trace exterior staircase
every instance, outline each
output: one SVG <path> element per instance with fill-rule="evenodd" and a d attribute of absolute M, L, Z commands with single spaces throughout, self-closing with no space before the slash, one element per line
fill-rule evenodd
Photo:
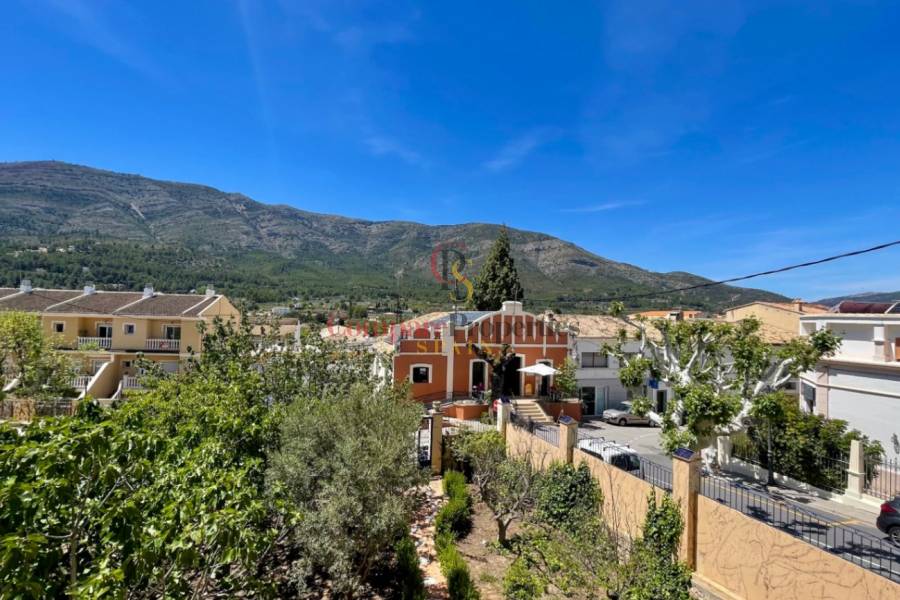
<path fill-rule="evenodd" d="M 554 424 L 553 420 L 535 400 L 527 399 L 518 399 L 513 401 L 517 414 L 521 417 L 528 418 L 537 423 Z"/>

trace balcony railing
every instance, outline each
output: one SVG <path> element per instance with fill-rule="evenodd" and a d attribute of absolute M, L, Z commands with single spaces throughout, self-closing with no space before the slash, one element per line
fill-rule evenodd
<path fill-rule="evenodd" d="M 72 387 L 78 390 L 82 390 L 86 389 L 90 381 L 91 376 L 86 375 L 82 376 L 77 376 L 73 378 L 71 383 Z"/>
<path fill-rule="evenodd" d="M 78 337 L 77 342 L 78 348 L 81 349 L 89 347 L 97 347 L 105 349 L 109 349 L 111 346 L 111 338 L 107 337 Z"/>
<path fill-rule="evenodd" d="M 141 385 L 138 376 L 124 376 L 122 381 L 122 385 L 123 389 L 141 389 Z"/>
<path fill-rule="evenodd" d="M 180 347 L 180 340 L 176 339 L 146 339 L 145 349 L 149 351 L 179 351 Z"/>

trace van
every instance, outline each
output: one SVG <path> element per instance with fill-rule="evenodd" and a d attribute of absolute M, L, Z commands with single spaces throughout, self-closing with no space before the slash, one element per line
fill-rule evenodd
<path fill-rule="evenodd" d="M 579 440 L 577 446 L 581 449 L 597 457 L 611 465 L 628 472 L 640 472 L 641 468 L 640 459 L 638 453 L 630 447 L 621 445 L 601 438 Z"/>

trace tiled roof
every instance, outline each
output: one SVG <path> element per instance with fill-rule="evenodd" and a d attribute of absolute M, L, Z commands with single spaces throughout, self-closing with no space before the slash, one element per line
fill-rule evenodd
<path fill-rule="evenodd" d="M 217 295 L 209 296 L 202 294 L 168 294 L 158 293 L 146 298 L 139 292 L 96 291 L 87 295 L 83 291 L 34 289 L 29 292 L 21 292 L 16 288 L 12 294 L 4 294 L 11 288 L 0 288 L 0 310 L 16 310 L 30 312 L 44 312 L 48 314 L 93 314 L 109 316 L 117 315 L 159 317 L 198 317 L 200 313 L 222 297 Z"/>
<path fill-rule="evenodd" d="M 115 313 L 132 316 L 157 316 L 190 317 L 198 316 L 200 312 L 211 304 L 218 297 L 214 296 L 209 298 L 203 295 L 191 294 L 157 294 L 125 307 Z"/>
<path fill-rule="evenodd" d="M 48 290 L 36 289 L 30 292 L 13 294 L 0 299 L 0 310 L 10 310 L 32 312 L 43 312 L 49 307 L 54 305 L 80 296 L 82 292 L 78 291 L 56 290 Z"/>
<path fill-rule="evenodd" d="M 620 330 L 625 329 L 631 339 L 639 332 L 635 326 L 623 323 L 621 319 L 606 315 L 570 314 L 554 315 L 552 320 L 564 326 L 571 326 L 578 337 L 585 338 L 593 338 L 614 339 L 618 337 Z"/>
<path fill-rule="evenodd" d="M 55 314 L 59 313 L 80 314 L 112 314 L 118 309 L 143 298 L 141 293 L 115 292 L 95 292 L 87 295 L 79 295 L 74 298 L 59 304 L 49 307 L 46 312 Z"/>
<path fill-rule="evenodd" d="M 2 298 L 19 292 L 19 289 L 15 288 L 4 288 L 0 287 L 0 298 Z"/>

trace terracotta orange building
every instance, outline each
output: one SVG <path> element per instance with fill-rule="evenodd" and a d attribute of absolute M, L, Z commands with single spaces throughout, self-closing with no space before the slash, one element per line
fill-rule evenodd
<path fill-rule="evenodd" d="M 470 397 L 474 390 L 491 389 L 493 366 L 484 358 L 484 353 L 499 354 L 506 348 L 512 355 L 504 371 L 502 393 L 514 398 L 546 396 L 553 385 L 553 376 L 542 377 L 518 372 L 519 368 L 544 363 L 558 369 L 570 353 L 570 336 L 559 324 L 545 321 L 538 316 L 523 311 L 521 302 L 506 301 L 499 311 L 467 311 L 426 315 L 423 319 L 393 326 L 390 337 L 394 344 L 393 375 L 396 382 L 411 381 L 413 398 L 425 401 Z"/>

